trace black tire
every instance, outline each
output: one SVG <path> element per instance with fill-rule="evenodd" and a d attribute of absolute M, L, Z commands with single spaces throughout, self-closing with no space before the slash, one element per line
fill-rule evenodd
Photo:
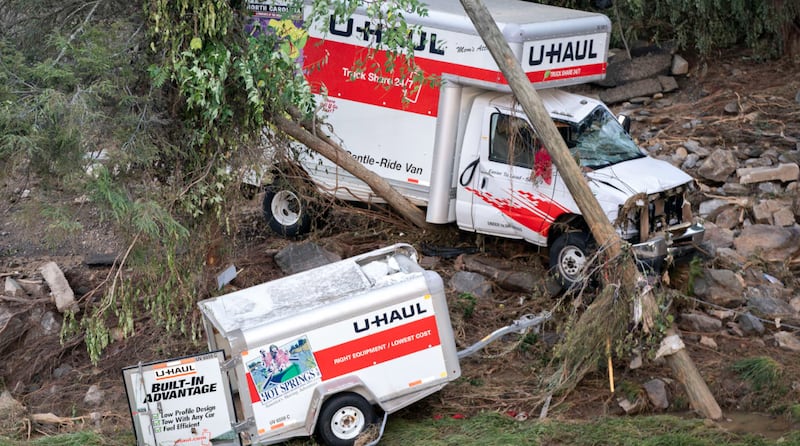
<path fill-rule="evenodd" d="M 264 217 L 269 227 L 276 233 L 284 237 L 295 237 L 308 233 L 311 226 L 311 217 L 307 201 L 294 189 L 287 186 L 270 185 L 266 187 L 262 207 Z"/>
<path fill-rule="evenodd" d="M 358 394 L 348 392 L 335 395 L 324 403 L 317 422 L 316 433 L 319 440 L 329 446 L 352 446 L 359 435 L 366 430 L 369 425 L 374 424 L 376 413 L 374 407 L 366 400 Z"/>
<path fill-rule="evenodd" d="M 549 264 L 551 273 L 555 279 L 565 290 L 569 290 L 587 279 L 587 267 L 594 250 L 593 238 L 586 232 L 573 231 L 560 234 L 551 245 L 549 251 Z"/>

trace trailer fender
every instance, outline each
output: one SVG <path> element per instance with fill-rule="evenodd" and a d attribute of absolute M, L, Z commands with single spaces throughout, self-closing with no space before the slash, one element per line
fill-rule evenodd
<path fill-rule="evenodd" d="M 379 406 L 383 410 L 374 394 L 368 388 L 358 376 L 345 376 L 340 379 L 336 379 L 325 382 L 316 387 L 312 398 L 307 417 L 306 416 L 308 432 L 314 432 L 318 421 L 318 417 L 324 402 L 334 395 L 344 392 L 356 393 L 366 399 L 370 404 Z"/>

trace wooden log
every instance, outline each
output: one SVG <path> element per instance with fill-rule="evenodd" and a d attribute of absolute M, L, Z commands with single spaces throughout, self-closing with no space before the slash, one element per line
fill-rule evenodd
<path fill-rule="evenodd" d="M 718 420 L 722 418 L 722 412 L 718 404 L 708 389 L 706 384 L 684 346 L 671 354 L 666 356 L 667 361 L 675 378 L 683 385 L 693 409 L 705 417 L 714 420 Z M 667 336 L 680 336 L 674 328 L 670 328 L 667 332 Z"/>

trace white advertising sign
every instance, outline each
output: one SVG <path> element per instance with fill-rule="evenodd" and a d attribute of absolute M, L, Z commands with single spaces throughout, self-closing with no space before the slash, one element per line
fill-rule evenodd
<path fill-rule="evenodd" d="M 123 376 L 138 446 L 189 446 L 240 445 L 239 439 L 232 427 L 236 420 L 227 375 L 220 370 L 224 357 L 222 350 L 194 356 L 133 366 L 123 369 Z"/>

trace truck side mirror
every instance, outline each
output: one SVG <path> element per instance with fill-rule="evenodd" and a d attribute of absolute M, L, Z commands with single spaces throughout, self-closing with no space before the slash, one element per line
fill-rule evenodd
<path fill-rule="evenodd" d="M 630 133 L 631 121 L 630 117 L 629 117 L 625 115 L 619 115 L 618 114 L 617 119 L 619 123 L 625 131 L 626 133 Z"/>

